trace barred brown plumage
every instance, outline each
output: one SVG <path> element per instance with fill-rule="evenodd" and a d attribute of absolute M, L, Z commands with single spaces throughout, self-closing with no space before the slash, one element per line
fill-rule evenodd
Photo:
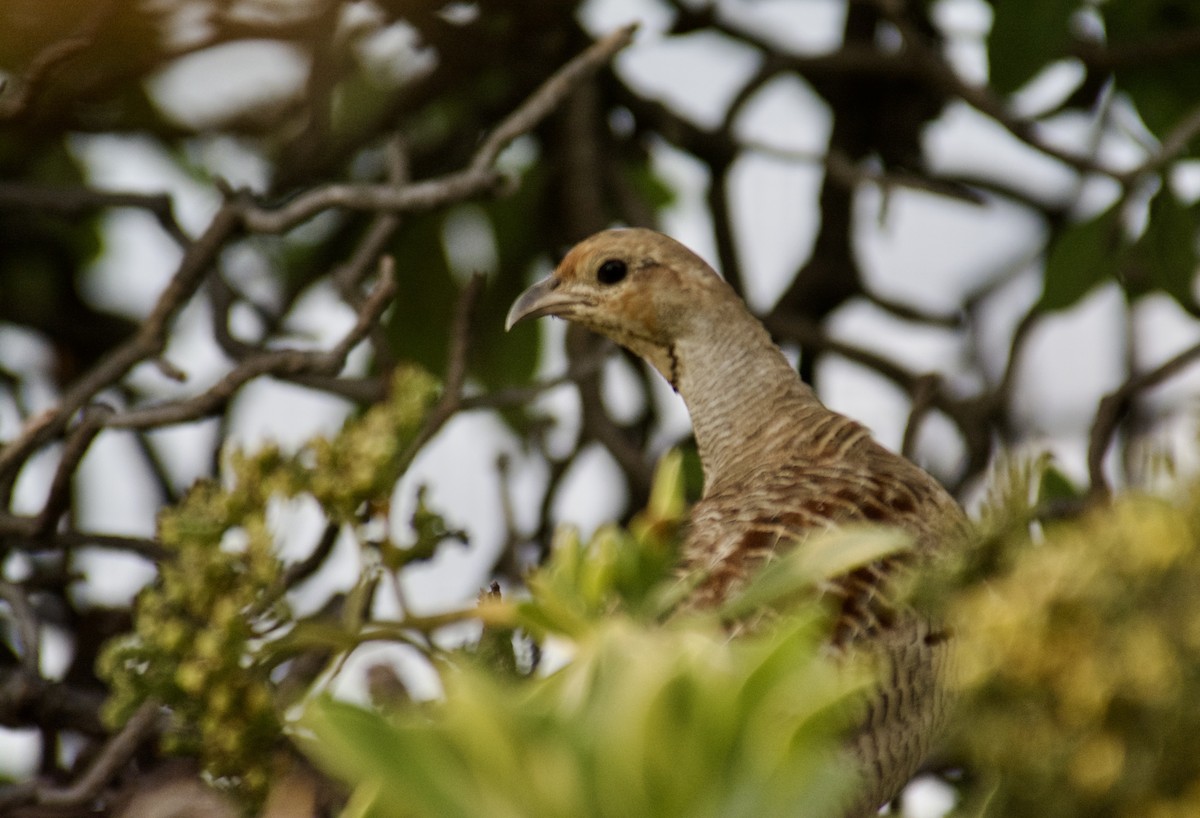
<path fill-rule="evenodd" d="M 840 608 L 830 642 L 837 650 L 867 651 L 882 662 L 879 685 L 850 744 L 864 777 L 863 789 L 845 816 L 869 816 L 901 789 L 920 765 L 945 716 L 947 701 L 941 682 L 948 647 L 944 634 L 916 612 L 887 600 L 888 584 L 905 565 L 921 565 L 957 540 L 966 523 L 960 507 L 935 479 L 909 461 L 885 449 L 858 423 L 824 407 L 738 296 L 703 260 L 669 237 L 643 228 L 599 232 L 573 248 L 550 277 L 532 286 L 513 305 L 506 324 L 541 315 L 557 315 L 601 333 L 643 357 L 669 381 L 687 403 L 705 476 L 704 494 L 692 510 L 682 550 L 682 570 L 699 570 L 704 577 L 689 603 L 698 606 L 716 605 L 775 553 L 810 531 L 857 521 L 893 524 L 914 536 L 914 551 L 865 566 L 838 579 L 828 591 Z"/>

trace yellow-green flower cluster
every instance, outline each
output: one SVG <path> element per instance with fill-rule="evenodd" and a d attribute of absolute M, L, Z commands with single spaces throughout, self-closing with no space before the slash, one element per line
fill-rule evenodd
<path fill-rule="evenodd" d="M 106 712 L 110 720 L 119 724 L 144 700 L 153 699 L 171 709 L 172 725 L 165 737 L 166 749 L 199 756 L 213 779 L 240 786 L 251 798 L 264 792 L 271 747 L 280 733 L 269 680 L 269 668 L 255 661 L 255 641 L 265 637 L 287 613 L 282 598 L 282 565 L 274 554 L 274 543 L 265 523 L 265 497 L 251 489 L 234 495 L 211 482 L 199 483 L 179 506 L 165 511 L 160 517 L 160 539 L 174 556 L 161 565 L 159 581 L 139 596 L 132 634 L 109 643 L 101 657 L 99 671 L 112 685 Z"/>
<path fill-rule="evenodd" d="M 954 597 L 950 610 L 960 635 L 959 680 L 963 693 L 954 740 L 955 749 L 978 772 L 991 800 L 986 815 L 1139 818 L 1167 818 L 1200 815 L 1200 612 L 1200 487 L 1175 500 L 1129 495 L 1078 520 L 1049 525 L 1036 540 L 1026 531 L 1011 531 L 1002 545 L 1010 554 L 999 574 L 971 584 Z"/>
<path fill-rule="evenodd" d="M 162 562 L 158 580 L 139 595 L 132 633 L 105 646 L 98 669 L 112 687 L 105 714 L 114 725 L 122 722 L 145 700 L 155 700 L 169 709 L 173 720 L 163 741 L 168 749 L 198 756 L 213 779 L 239 788 L 251 801 L 264 793 L 273 749 L 279 740 L 280 724 L 270 675 L 277 658 L 270 653 L 271 642 L 289 625 L 284 570 L 267 522 L 268 507 L 275 501 L 307 494 L 315 498 L 330 521 L 349 522 L 362 507 L 385 504 L 404 466 L 403 454 L 413 440 L 435 392 L 434 380 L 417 369 L 401 369 L 395 377 L 391 399 L 350 420 L 333 440 L 315 439 L 293 456 L 270 445 L 252 454 L 232 453 L 225 482 L 201 481 L 178 506 L 164 510 L 159 519 L 159 538 L 172 556 Z"/>
<path fill-rule="evenodd" d="M 340 521 L 351 521 L 365 500 L 385 503 L 407 464 L 403 460 L 437 391 L 437 382 L 431 375 L 414 367 L 405 367 L 395 373 L 391 399 L 375 405 L 349 424 L 334 439 L 316 438 L 307 447 L 311 458 L 310 483 L 304 488 L 313 494 L 320 504 Z"/>

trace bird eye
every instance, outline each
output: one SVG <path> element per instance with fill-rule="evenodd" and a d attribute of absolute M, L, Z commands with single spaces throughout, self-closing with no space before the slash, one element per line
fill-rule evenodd
<path fill-rule="evenodd" d="M 609 259 L 602 263 L 597 271 L 597 279 L 601 284 L 608 285 L 612 285 L 617 283 L 624 279 L 627 273 L 627 266 L 625 262 L 617 259 Z"/>

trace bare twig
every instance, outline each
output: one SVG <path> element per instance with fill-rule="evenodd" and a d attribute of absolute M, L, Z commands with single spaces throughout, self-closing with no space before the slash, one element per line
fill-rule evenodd
<path fill-rule="evenodd" d="M 918 377 L 911 392 L 911 406 L 902 441 L 901 452 L 905 457 L 912 459 L 915 452 L 921 426 L 924 419 L 932 407 L 934 397 L 939 389 L 941 379 L 935 373 Z"/>
<path fill-rule="evenodd" d="M 1132 404 L 1141 394 L 1171 378 L 1200 359 L 1200 343 L 1188 348 L 1151 370 L 1131 377 L 1115 390 L 1102 399 L 1094 418 L 1089 437 L 1088 464 L 1091 494 L 1093 498 L 1104 498 L 1112 491 L 1103 467 L 1103 461 L 1122 417 L 1128 412 Z"/>
<path fill-rule="evenodd" d="M 165 346 L 168 330 L 175 317 L 198 288 L 209 271 L 213 261 L 237 226 L 237 207 L 227 204 L 214 217 L 205 233 L 189 246 L 176 273 L 133 338 L 112 350 L 93 368 L 68 389 L 54 410 L 26 425 L 18 436 L 0 451 L 0 483 L 5 489 L 0 496 L 6 496 L 17 467 L 35 450 L 63 432 L 71 417 L 100 391 L 123 377 L 139 362 L 159 355 Z"/>
<path fill-rule="evenodd" d="M 86 770 L 77 780 L 67 787 L 39 787 L 36 793 L 36 802 L 46 806 L 59 807 L 77 806 L 95 797 L 100 791 L 128 761 L 144 740 L 155 732 L 160 718 L 160 707 L 157 702 L 147 701 L 142 704 L 120 731 L 112 736 Z"/>
<path fill-rule="evenodd" d="M 464 397 L 460 403 L 460 410 L 493 409 L 523 405 L 552 389 L 590 377 L 599 371 L 608 359 L 611 347 L 599 346 L 589 355 L 585 355 L 573 360 L 567 370 L 563 374 L 521 387 L 511 387 L 483 394 Z"/>
<path fill-rule="evenodd" d="M 313 575 L 321 567 L 332 552 L 341 529 L 340 525 L 333 523 L 327 523 L 320 538 L 310 554 L 300 561 L 287 566 L 283 581 L 285 586 L 289 588 L 303 581 Z"/>
<path fill-rule="evenodd" d="M 937 408 L 953 414 L 955 402 L 938 389 L 929 390 L 927 380 L 931 376 L 914 374 L 890 359 L 865 349 L 847 344 L 831 338 L 814 322 L 787 317 L 769 316 L 765 320 L 765 325 L 774 334 L 805 346 L 828 351 L 866 367 L 879 374 L 912 396 L 921 391 L 931 391 L 930 403 Z"/>
<path fill-rule="evenodd" d="M 31 535 L 38 522 L 36 518 L 0 515 L 0 532 L 12 535 L 23 551 L 34 553 L 45 551 L 59 552 L 82 547 L 100 548 L 133 553 L 153 561 L 162 561 L 171 555 L 157 540 L 128 536 L 71 531 L 49 532 L 36 538 Z"/>
<path fill-rule="evenodd" d="M 465 384 L 471 340 L 471 317 L 477 300 L 487 279 L 481 274 L 475 273 L 458 298 L 451 327 L 447 368 L 441 395 L 401 459 L 404 464 L 409 464 L 420 450 L 442 427 L 455 414 L 463 408 L 463 389 Z"/>
<path fill-rule="evenodd" d="M 0 121 L 12 120 L 25 113 L 38 91 L 54 68 L 85 49 L 92 43 L 91 33 L 85 33 L 52 43 L 35 57 L 26 70 L 24 76 L 5 94 L 0 97 Z"/>
<path fill-rule="evenodd" d="M 1160 146 L 1140 165 L 1121 175 L 1120 180 L 1127 190 L 1134 187 L 1141 178 L 1158 173 L 1164 169 L 1166 165 L 1180 157 L 1200 134 L 1200 105 L 1196 105 L 1172 129 L 1164 138 Z"/>
<path fill-rule="evenodd" d="M 71 486 L 77 467 L 106 420 L 114 411 L 104 404 L 94 404 L 83 409 L 82 419 L 66 443 L 50 487 L 47 499 L 38 518 L 34 536 L 43 536 L 52 529 L 69 506 Z"/>
<path fill-rule="evenodd" d="M 914 26 L 902 10 L 902 5 L 894 0 L 875 0 L 875 4 L 901 35 L 904 47 L 899 57 L 909 64 L 909 70 L 921 77 L 934 89 L 951 98 L 957 98 L 999 123 L 1014 136 L 1038 151 L 1057 160 L 1081 173 L 1096 173 L 1120 180 L 1120 173 L 1099 162 L 1093 157 L 1058 148 L 1040 137 L 1037 123 L 1018 117 L 986 86 L 972 85 L 961 78 L 953 68 Z"/>
<path fill-rule="evenodd" d="M 397 213 L 427 210 L 490 192 L 503 182 L 502 176 L 494 167 L 495 161 L 503 149 L 518 137 L 530 131 L 552 111 L 585 79 L 610 60 L 613 55 L 631 41 L 636 26 L 627 26 L 598 41 L 566 64 L 547 80 L 523 103 L 485 137 L 466 169 L 431 180 L 400 186 L 389 184 L 360 185 L 334 184 L 315 189 L 299 196 L 278 209 L 267 209 L 248 204 L 243 205 L 241 216 L 245 228 L 258 233 L 278 233 L 283 232 L 331 208 Z"/>
<path fill-rule="evenodd" d="M 38 618 L 25 592 L 20 586 L 0 579 L 0 599 L 7 603 L 11 611 L 20 643 L 20 662 L 24 671 L 35 676 L 40 673 L 40 646 Z"/>
<path fill-rule="evenodd" d="M 255 378 L 267 374 L 283 376 L 300 373 L 335 374 L 341 370 L 349 353 L 367 334 L 387 307 L 396 290 L 394 263 L 390 257 L 385 257 L 380 263 L 380 280 L 363 304 L 354 327 L 332 348 L 326 351 L 287 349 L 264 350 L 249 356 L 217 383 L 204 392 L 191 398 L 151 407 L 118 413 L 107 419 L 105 425 L 114 428 L 139 428 L 156 427 L 193 420 L 211 414 L 224 405 L 242 385 Z"/>
<path fill-rule="evenodd" d="M 876 169 L 866 164 L 852 161 L 844 152 L 834 149 L 821 153 L 789 149 L 750 140 L 742 140 L 740 144 L 743 149 L 782 160 L 823 166 L 832 180 L 844 187 L 852 189 L 864 184 L 872 184 L 886 193 L 896 187 L 933 194 L 975 206 L 985 205 L 985 198 L 969 187 L 954 181 L 944 180 L 902 171 L 887 171 Z"/>
<path fill-rule="evenodd" d="M 189 238 L 176 218 L 171 197 L 165 193 L 151 194 L 80 187 L 75 188 L 53 187 L 16 182 L 0 183 L 0 208 L 49 212 L 64 216 L 75 216 L 106 208 L 128 208 L 144 210 L 152 214 L 166 233 L 181 246 L 186 246 Z"/>

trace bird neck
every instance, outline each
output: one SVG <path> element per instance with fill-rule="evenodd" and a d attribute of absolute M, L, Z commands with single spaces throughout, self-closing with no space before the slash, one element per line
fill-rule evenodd
<path fill-rule="evenodd" d="M 673 350 L 678 362 L 677 387 L 689 410 L 705 476 L 706 496 L 725 482 L 746 479 L 762 469 L 764 463 L 777 462 L 781 450 L 793 447 L 822 424 L 818 422 L 830 414 L 800 377 L 758 321 L 743 310 L 736 320 L 710 325 L 711 329 L 698 337 L 678 340 Z"/>

